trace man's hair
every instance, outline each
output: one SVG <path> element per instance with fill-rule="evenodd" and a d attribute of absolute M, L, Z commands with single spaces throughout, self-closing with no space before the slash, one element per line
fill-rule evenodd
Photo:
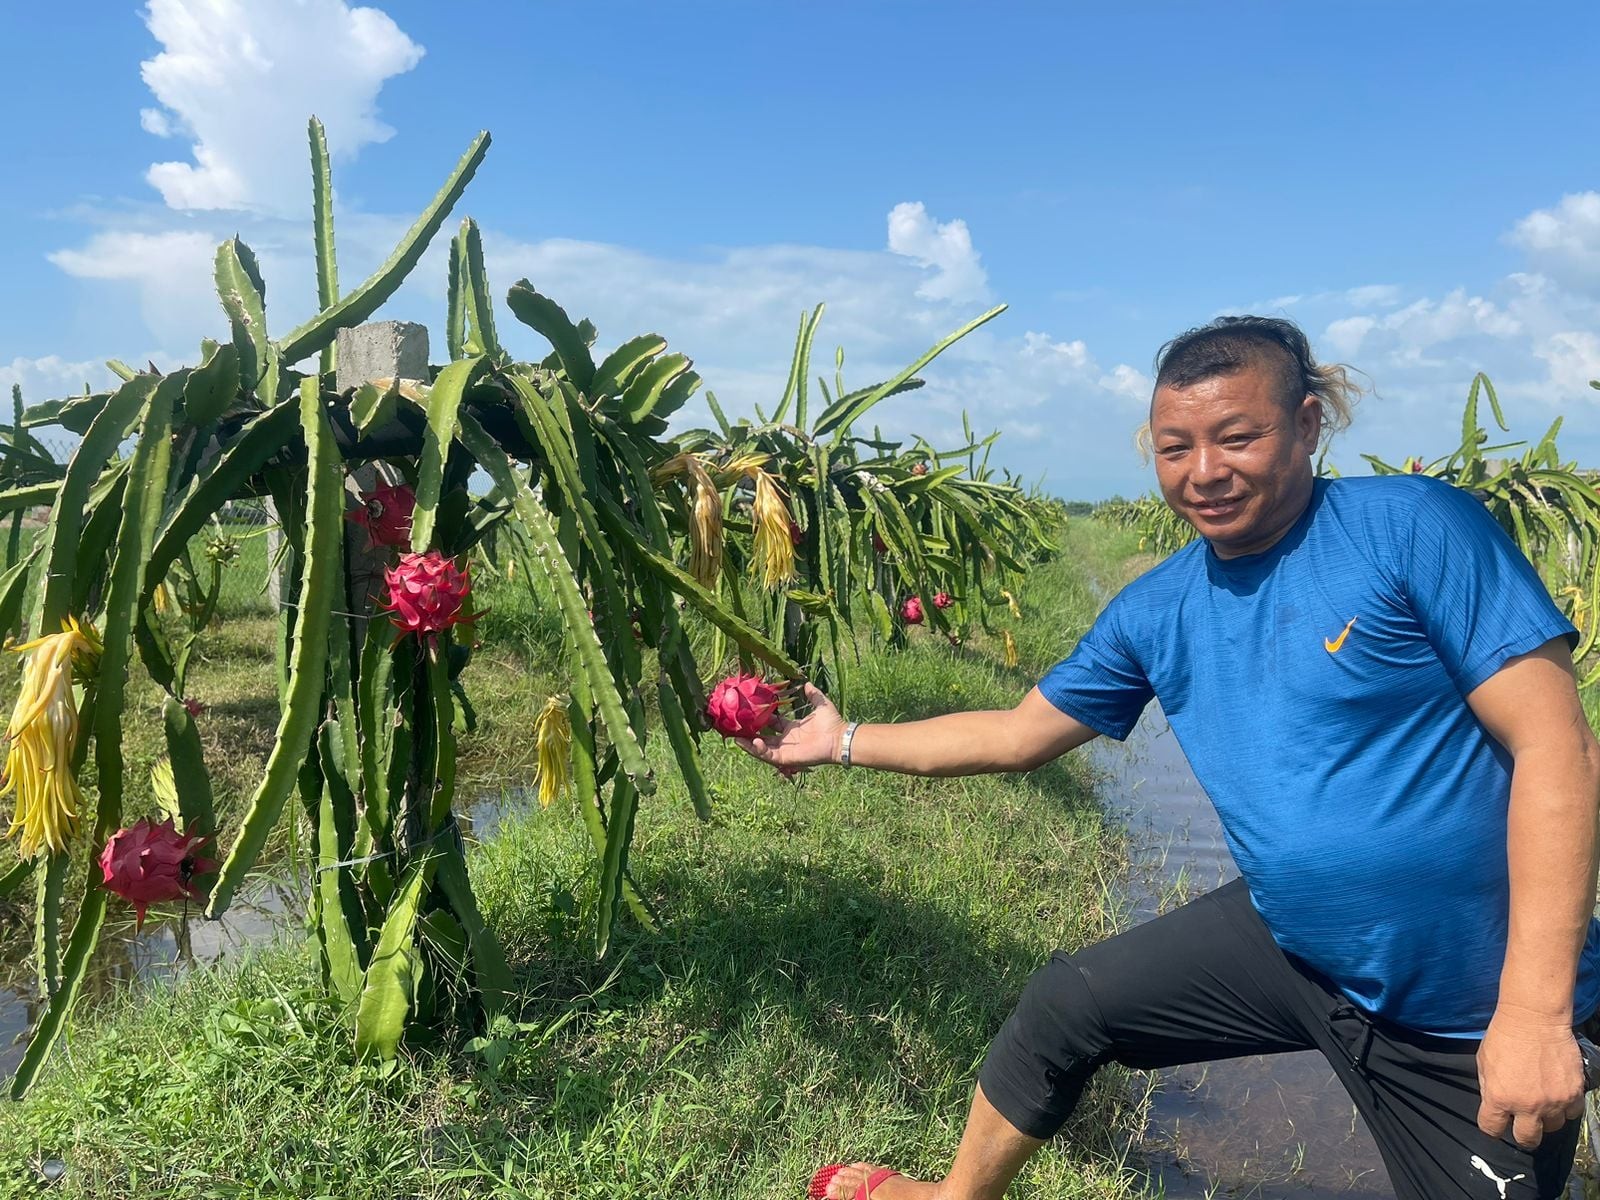
<path fill-rule="evenodd" d="M 1279 401 L 1287 411 L 1294 412 L 1307 396 L 1315 396 L 1321 406 L 1323 439 L 1351 424 L 1351 406 L 1362 390 L 1350 377 L 1351 369 L 1342 364 L 1317 365 L 1305 334 L 1290 320 L 1255 316 L 1225 316 L 1181 334 L 1164 345 L 1155 358 L 1156 388 L 1171 387 L 1179 389 L 1209 379 L 1257 368 L 1275 377 Z"/>

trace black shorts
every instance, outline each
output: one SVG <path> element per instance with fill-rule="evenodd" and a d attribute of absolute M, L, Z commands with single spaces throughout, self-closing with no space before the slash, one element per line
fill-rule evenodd
<path fill-rule="evenodd" d="M 1071 955 L 1059 951 L 1033 976 L 989 1051 L 978 1078 L 988 1101 L 1022 1133 L 1048 1140 L 1061 1128 L 1093 1071 L 1110 1061 L 1141 1070 L 1274 1052 L 1319 1050 L 1337 1073 L 1375 1138 L 1399 1200 L 1557 1199 L 1571 1168 L 1581 1121 L 1573 1120 L 1530 1153 L 1509 1139 L 1492 1139 L 1478 1129 L 1477 1040 L 1426 1036 L 1369 1016 L 1296 965 L 1274 942 L 1238 880 L 1152 921 Z"/>

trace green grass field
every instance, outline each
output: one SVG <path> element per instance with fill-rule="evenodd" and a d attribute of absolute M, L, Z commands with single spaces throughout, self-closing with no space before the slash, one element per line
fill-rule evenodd
<path fill-rule="evenodd" d="M 733 1197 L 798 1197 L 815 1165 L 842 1157 L 885 1156 L 912 1173 L 940 1171 L 955 1149 L 978 1063 L 1028 975 L 1051 949 L 1100 938 L 1115 924 L 1123 842 L 1097 806 L 1085 766 L 1069 760 L 1029 775 L 931 781 L 823 768 L 792 784 L 734 750 L 706 743 L 716 819 L 700 824 L 658 743 L 652 743 L 662 787 L 640 815 L 633 858 L 638 884 L 662 916 L 658 934 L 627 925 L 606 962 L 591 960 L 579 920 L 589 889 L 589 842 L 568 805 L 520 807 L 514 789 L 529 776 L 528 723 L 553 682 L 535 666 L 554 636 L 549 618 L 499 586 L 467 683 L 482 722 L 463 759 L 476 789 L 512 797 L 496 836 L 472 852 L 474 881 L 518 973 L 523 995 L 518 1026 L 490 1044 L 414 1047 L 389 1069 L 356 1063 L 348 1017 L 321 999 L 309 953 L 295 945 L 253 955 L 240 966 L 130 993 L 81 1018 L 28 1101 L 0 1110 L 0 1187 L 30 1195 L 44 1158 L 68 1163 L 58 1194 L 80 1196 L 661 1196 L 674 1187 Z M 1068 531 L 1068 552 L 1030 577 L 1020 669 L 999 666 L 999 646 L 914 636 L 906 654 L 867 653 L 851 715 L 880 721 L 1014 703 L 1087 626 L 1099 602 L 1090 577 L 1114 580 L 1133 543 L 1129 536 L 1081 522 Z M 1131 1080 L 1107 1072 L 1061 1145 L 1037 1157 L 1017 1192 L 1054 1199 L 1133 1195 L 1133 1176 L 1120 1167 L 1140 1123 Z M 259 725 L 258 703 L 272 701 L 269 622 L 229 617 L 190 689 L 213 697 L 208 718 Z"/>

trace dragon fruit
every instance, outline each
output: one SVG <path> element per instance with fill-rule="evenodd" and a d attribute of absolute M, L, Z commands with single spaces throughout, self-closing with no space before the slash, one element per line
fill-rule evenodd
<path fill-rule="evenodd" d="M 955 602 L 948 592 L 940 591 L 934 594 L 933 601 L 934 605 L 937 609 L 944 610 L 950 608 Z"/>
<path fill-rule="evenodd" d="M 877 531 L 873 530 L 871 539 L 873 548 L 876 553 L 880 555 L 887 552 L 887 546 Z"/>
<path fill-rule="evenodd" d="M 714 729 L 725 737 L 752 738 L 765 730 L 776 715 L 780 696 L 778 689 L 757 675 L 740 673 L 724 679 L 714 688 L 707 702 L 707 715 Z"/>
<path fill-rule="evenodd" d="M 924 619 L 924 613 L 921 601 L 918 596 L 910 596 L 902 604 L 900 610 L 901 617 L 907 624 L 921 624 Z"/>
<path fill-rule="evenodd" d="M 408 484 L 381 485 L 361 497 L 362 507 L 348 514 L 347 519 L 365 529 L 373 546 L 404 547 L 410 544 L 412 519 L 416 501 L 414 490 Z"/>
<path fill-rule="evenodd" d="M 397 566 L 384 570 L 389 594 L 388 602 L 383 607 L 390 613 L 393 624 L 406 633 L 433 634 L 470 619 L 471 615 L 462 613 L 471 588 L 468 572 L 437 551 L 431 550 L 423 554 L 409 553 L 402 555 Z"/>
<path fill-rule="evenodd" d="M 103 874 L 103 887 L 135 905 L 138 927 L 142 925 L 148 905 L 189 897 L 200 901 L 204 896 L 193 883 L 194 877 L 217 871 L 217 863 L 197 854 L 211 839 L 193 834 L 193 826 L 187 834 L 178 833 L 171 817 L 157 826 L 147 819 L 141 819 L 132 826 L 118 831 L 109 839 L 98 860 Z"/>

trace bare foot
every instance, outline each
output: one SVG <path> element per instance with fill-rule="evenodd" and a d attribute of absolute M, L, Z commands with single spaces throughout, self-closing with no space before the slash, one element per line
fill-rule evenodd
<path fill-rule="evenodd" d="M 901 1174 L 888 1178 L 871 1189 L 869 1200 L 933 1200 L 938 1194 L 937 1184 L 907 1178 Z M 828 1186 L 826 1193 L 828 1200 L 854 1200 L 870 1175 L 881 1168 L 881 1164 L 856 1162 L 848 1165 L 835 1174 Z"/>

